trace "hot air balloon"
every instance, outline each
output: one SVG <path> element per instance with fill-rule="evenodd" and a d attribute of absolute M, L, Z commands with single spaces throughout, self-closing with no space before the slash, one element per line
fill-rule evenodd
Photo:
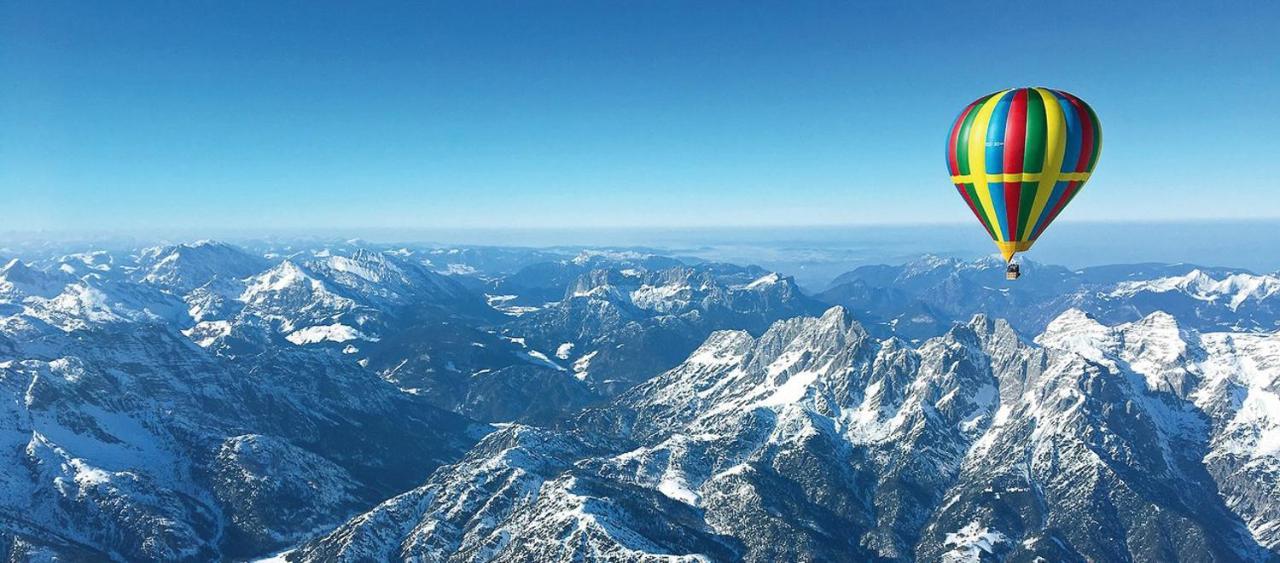
<path fill-rule="evenodd" d="M 1007 89 L 979 98 L 964 109 L 951 127 L 946 149 L 947 162 L 952 180 L 963 199 L 994 241 L 1008 264 L 1008 279 L 1018 278 L 1018 267 L 1013 261 L 1014 253 L 1028 251 L 1048 226 L 1075 197 L 1089 178 L 1099 157 L 1102 141 L 1100 124 L 1095 113 L 1084 101 L 1067 92 L 1036 87 Z"/>

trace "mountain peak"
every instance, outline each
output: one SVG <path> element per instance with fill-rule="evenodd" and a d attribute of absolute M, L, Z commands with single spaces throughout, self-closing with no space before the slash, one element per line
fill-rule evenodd
<path fill-rule="evenodd" d="M 764 287 L 774 286 L 785 279 L 779 274 L 775 272 L 771 272 L 743 286 L 744 289 L 754 289 Z"/>
<path fill-rule="evenodd" d="M 311 280 L 310 275 L 298 264 L 290 259 L 285 259 L 274 267 L 254 277 L 255 283 L 251 283 L 251 287 L 247 288 L 246 293 L 253 289 L 279 290 L 298 283 Z"/>
<path fill-rule="evenodd" d="M 1083 324 L 1099 324 L 1097 320 L 1089 313 L 1081 309 L 1074 307 L 1070 307 L 1065 310 L 1055 317 L 1048 325 L 1052 327 L 1056 325 L 1061 328 Z"/>
<path fill-rule="evenodd" d="M 141 253 L 138 272 L 133 275 L 146 283 L 156 285 L 178 294 L 186 294 L 217 279 L 224 280 L 239 280 L 262 271 L 268 264 L 265 259 L 246 252 L 238 247 L 217 241 L 203 240 L 195 242 L 148 248 Z"/>
<path fill-rule="evenodd" d="M 0 268 L 0 278 L 10 282 L 23 283 L 32 283 L 39 273 L 18 258 L 13 258 L 6 263 L 3 268 Z"/>
<path fill-rule="evenodd" d="M 976 331 L 981 332 L 988 332 L 994 328 L 994 323 L 1000 321 L 994 321 L 988 317 L 985 313 L 978 313 L 973 315 L 967 325 Z"/>
<path fill-rule="evenodd" d="M 1035 342 L 1046 348 L 1075 352 L 1090 358 L 1100 357 L 1100 349 L 1108 347 L 1113 337 L 1111 329 L 1099 322 L 1089 314 L 1077 308 L 1070 308 L 1059 315 L 1049 323 L 1044 332 L 1035 338 Z"/>
<path fill-rule="evenodd" d="M 838 342 L 861 341 L 869 336 L 863 328 L 844 307 L 837 305 L 826 309 L 819 317 L 810 317 L 804 316 L 781 320 L 773 323 L 760 339 L 764 341 L 775 341 L 784 346 L 802 344 L 806 346 L 823 346 Z"/>
<path fill-rule="evenodd" d="M 946 257 L 930 254 L 924 254 L 918 258 L 904 265 L 904 270 L 902 275 L 909 277 L 915 276 L 941 269 L 953 269 L 963 262 L 955 257 Z"/>
<path fill-rule="evenodd" d="M 1157 311 L 1138 321 L 1117 327 L 1123 336 L 1123 357 L 1130 363 L 1130 368 L 1146 377 L 1151 388 L 1172 387 L 1181 392 L 1185 392 L 1189 384 L 1181 365 L 1186 363 L 1190 342 L 1195 340 L 1194 336 L 1181 328 L 1175 318 L 1162 311 Z"/>
<path fill-rule="evenodd" d="M 1168 331 L 1179 332 L 1179 324 L 1177 320 L 1173 315 L 1161 310 L 1156 310 L 1141 319 L 1131 324 L 1138 326 L 1145 327 L 1152 330 Z"/>
<path fill-rule="evenodd" d="M 818 320 L 825 324 L 829 324 L 843 326 L 852 320 L 848 311 L 844 306 L 836 305 L 825 310 Z"/>
<path fill-rule="evenodd" d="M 19 299 L 24 296 L 53 297 L 61 292 L 66 283 L 74 280 L 74 278 L 59 271 L 52 273 L 33 268 L 28 264 L 17 258 L 12 258 L 0 271 L 0 297 L 6 297 L 12 299 Z"/>

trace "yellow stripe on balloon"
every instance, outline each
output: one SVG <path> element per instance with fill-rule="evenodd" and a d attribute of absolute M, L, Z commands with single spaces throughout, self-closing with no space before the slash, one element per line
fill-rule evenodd
<path fill-rule="evenodd" d="M 1020 240 L 1027 240 L 1042 214 L 1052 193 L 1054 185 L 1065 175 L 1061 173 L 1061 167 L 1064 156 L 1067 132 L 1064 114 L 1055 96 L 1045 88 L 1033 88 L 1042 98 L 1046 116 L 1045 159 L 1032 208 L 1027 221 L 1021 228 Z"/>
<path fill-rule="evenodd" d="M 982 210 L 988 221 L 992 226 L 998 241 L 1004 241 L 1008 240 L 1003 232 L 1001 222 L 995 212 L 988 185 L 986 166 L 986 144 L 987 130 L 991 116 L 1004 92 L 992 95 L 980 108 L 970 128 L 967 146 L 969 155 L 968 161 L 975 191 L 979 198 Z"/>
<path fill-rule="evenodd" d="M 1042 178 L 1042 173 L 1008 173 L 1004 174 L 986 174 L 986 182 L 997 182 L 1014 183 L 1026 181 L 1027 182 L 1039 182 Z M 1058 181 L 1087 181 L 1092 173 L 1088 172 L 1073 172 L 1071 173 L 1060 173 L 1056 176 Z M 957 175 L 951 177 L 953 183 L 971 183 L 975 182 L 974 175 L 969 174 L 967 175 Z"/>

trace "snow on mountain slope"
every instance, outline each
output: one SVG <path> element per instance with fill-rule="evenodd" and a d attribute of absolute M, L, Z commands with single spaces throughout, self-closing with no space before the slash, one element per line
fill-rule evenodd
<path fill-rule="evenodd" d="M 1064 311 L 1078 308 L 1109 324 L 1135 321 L 1158 311 L 1176 317 L 1185 327 L 1200 331 L 1272 331 L 1280 329 L 1280 277 L 1222 268 L 1150 264 L 1093 267 L 1074 271 L 1028 261 L 1022 262 L 1023 277 L 1014 283 L 1002 279 L 1003 262 L 995 258 L 969 262 L 950 258 L 925 257 L 901 266 L 866 266 L 844 274 L 830 288 L 815 297 L 826 303 L 845 306 L 867 322 L 869 330 L 878 335 L 896 334 L 910 339 L 938 335 L 954 322 L 962 322 L 977 313 L 1005 319 L 1026 336 L 1035 336 Z"/>
<path fill-rule="evenodd" d="M 735 529 L 741 512 L 751 514 L 752 525 L 766 533 L 736 535 L 750 547 L 749 559 L 787 558 L 789 552 L 812 552 L 843 559 L 893 554 L 909 548 L 910 542 L 896 541 L 896 529 L 917 524 L 914 512 L 899 512 L 895 492 L 904 482 L 931 488 L 955 473 L 960 458 L 996 405 L 994 379 L 973 350 L 978 340 L 972 328 L 960 328 L 914 352 L 894 341 L 876 342 L 837 307 L 820 318 L 781 321 L 754 342 L 744 333 L 720 333 L 683 365 L 619 399 L 636 414 L 629 433 L 643 442 L 661 441 L 655 451 L 666 458 L 655 485 L 675 481 L 685 499 L 699 499 L 710 520 Z M 824 514 L 816 528 L 797 528 L 793 519 L 769 514 L 775 491 L 767 483 L 775 479 L 798 480 L 800 498 L 789 500 L 802 513 Z M 832 542 L 841 527 L 863 530 L 863 534 Z M 754 489 L 750 504 L 726 490 Z M 874 508 L 880 501 L 888 508 L 878 517 Z M 640 460 L 659 455 L 645 451 Z"/>
<path fill-rule="evenodd" d="M 1195 299 L 1210 302 L 1224 302 L 1228 308 L 1234 311 L 1247 301 L 1263 301 L 1280 293 L 1280 278 L 1270 275 L 1233 274 L 1220 279 L 1216 279 L 1196 268 L 1185 275 L 1137 281 L 1120 282 L 1107 296 L 1117 298 L 1131 297 L 1143 292 L 1157 293 L 1176 292 L 1183 293 Z"/>
<path fill-rule="evenodd" d="M 78 283 L 65 286 L 62 292 L 50 299 L 30 298 L 26 301 L 27 306 L 24 312 L 31 317 L 42 320 L 69 332 L 74 330 L 87 328 L 90 324 L 111 322 L 123 319 L 109 305 L 107 295 L 99 289 Z"/>
<path fill-rule="evenodd" d="M 60 282 L 56 292 L 26 292 L 0 312 L 0 543 L 10 557 L 90 560 L 177 561 L 248 557 L 283 547 L 331 526 L 424 478 L 434 466 L 452 461 L 481 434 L 465 420 L 400 391 L 348 359 L 284 344 L 263 355 L 225 356 L 210 348 L 246 318 L 236 315 L 192 325 L 184 303 L 166 287 L 94 271 Z M 251 304 L 290 319 L 307 318 L 288 307 L 288 296 L 302 295 L 301 307 L 316 303 L 309 280 L 268 274 L 262 281 L 263 294 L 251 294 Z"/>
<path fill-rule="evenodd" d="M 332 255 L 306 261 L 305 266 L 309 272 L 348 293 L 354 298 L 384 308 L 389 304 L 402 305 L 425 305 L 449 303 L 463 313 L 467 304 L 478 310 L 485 309 L 463 286 L 448 277 L 434 273 L 410 260 L 392 253 L 376 252 L 359 248 L 348 256 Z"/>
<path fill-rule="evenodd" d="M 216 280 L 227 282 L 242 279 L 261 272 L 269 266 L 268 262 L 262 258 L 248 253 L 232 245 L 210 241 L 199 241 L 194 243 L 155 247 L 143 250 L 138 259 L 138 263 L 131 277 L 141 282 L 160 286 L 178 295 L 182 295 Z"/>
<path fill-rule="evenodd" d="M 1198 407 L 1213 417 L 1213 439 L 1205 459 L 1229 507 L 1241 516 L 1258 542 L 1273 551 L 1280 551 L 1280 332 L 1271 334 L 1241 334 L 1219 333 L 1202 335 L 1199 345 L 1208 356 L 1198 365 L 1205 382 L 1193 397 Z"/>
<path fill-rule="evenodd" d="M 250 253 L 212 243 L 10 260 L 0 270 L 0 469 L 0 551 L 18 559 L 211 560 L 253 557 L 290 547 L 293 560 L 873 560 L 1268 560 L 1280 554 L 1280 348 L 1273 281 L 1245 272 L 1174 265 L 1075 271 L 1029 263 L 1022 286 L 991 284 L 1000 264 L 928 258 L 908 266 L 861 269 L 837 293 L 861 308 L 821 310 L 785 276 L 755 268 L 709 263 L 691 266 L 645 253 L 529 253 L 512 250 L 378 250 L 348 243 L 258 247 Z M 546 428 L 503 423 L 492 433 L 442 409 L 487 421 L 536 421 Z M 537 307 L 516 318 L 487 305 L 484 294 L 507 296 L 494 305 Z M 449 277 L 433 269 L 458 263 L 481 271 Z M 492 257 L 503 272 L 482 271 Z"/>
<path fill-rule="evenodd" d="M 19 302 L 28 297 L 51 298 L 59 294 L 64 286 L 75 278 L 63 272 L 47 272 L 36 269 L 14 257 L 0 269 L 0 299 L 12 302 Z"/>
<path fill-rule="evenodd" d="M 312 344 L 322 342 L 334 342 L 339 343 L 357 339 L 374 341 L 378 338 L 368 337 L 352 327 L 336 323 L 334 324 L 313 326 L 297 330 L 287 335 L 286 340 L 298 345 Z"/>
<path fill-rule="evenodd" d="M 1198 345 L 1166 315 L 1155 314 L 1137 322 L 1108 327 L 1073 309 L 1056 319 L 1037 340 L 1045 352 L 1043 362 L 1033 363 L 1017 394 L 1005 395 L 992 425 L 969 453 L 943 507 L 930 519 L 917 550 L 920 557 L 938 557 L 953 552 L 946 538 L 958 528 L 976 523 L 1015 541 L 992 547 L 1001 556 L 1018 557 L 1034 554 L 1049 559 L 1117 560 L 1141 555 L 1173 560 L 1194 559 L 1208 554 L 1225 559 L 1257 559 L 1265 553 L 1220 496 L 1204 461 L 1212 435 L 1204 417 L 1187 397 L 1200 382 L 1191 348 Z"/>
<path fill-rule="evenodd" d="M 497 450 L 477 449 L 471 462 L 443 468 L 417 493 L 413 510 L 376 509 L 297 551 L 296 560 L 357 559 L 368 553 L 507 561 L 543 557 L 623 558 L 703 557 L 712 560 L 985 560 L 1128 560 L 1132 558 L 1254 560 L 1276 558 L 1276 429 L 1270 407 L 1280 369 L 1276 335 L 1195 333 L 1163 314 L 1109 327 L 1074 309 L 1056 318 L 1034 343 L 1024 340 L 1006 323 L 978 317 L 914 348 L 896 339 L 876 340 L 837 307 L 818 317 L 779 321 L 758 338 L 741 331 L 714 332 L 684 363 L 620 396 L 610 406 L 586 412 L 561 432 L 539 431 L 522 456 L 552 455 L 558 462 L 539 467 L 537 481 L 521 487 L 519 497 L 439 491 L 441 483 L 517 482 L 491 472 Z M 410 550 L 421 534 L 450 529 L 455 539 L 419 552 Z M 660 521 L 679 524 L 679 531 L 656 536 L 635 525 Z M 571 440 L 575 448 L 542 448 L 547 440 Z M 398 528 L 377 527 L 376 521 L 399 522 Z"/>
<path fill-rule="evenodd" d="M 575 278 L 559 300 L 514 320 L 505 333 L 527 339 L 529 346 L 548 354 L 567 345 L 565 361 L 573 366 L 586 357 L 592 368 L 576 370 L 579 378 L 601 394 L 612 395 L 675 365 L 714 329 L 739 328 L 760 332 L 775 320 L 819 311 L 822 307 L 799 291 L 791 279 L 756 268 L 719 264 L 708 264 L 650 269 L 636 263 L 621 267 L 596 268 Z"/>
<path fill-rule="evenodd" d="M 690 562 L 729 559 L 733 552 L 725 544 L 729 542 L 709 531 L 689 508 L 642 490 L 613 490 L 607 481 L 563 474 L 578 459 L 600 449 L 572 437 L 514 424 L 488 436 L 459 463 L 437 473 L 421 487 L 390 500 L 318 540 L 308 543 L 286 556 L 290 561 L 323 560 L 348 561 L 429 559 L 553 561 L 558 560 L 597 560 Z M 647 505 L 633 502 L 636 493 L 659 505 L 661 514 L 651 514 Z"/>
<path fill-rule="evenodd" d="M 337 294 L 328 288 L 324 282 L 310 275 L 294 262 L 286 260 L 273 268 L 246 280 L 244 290 L 237 300 L 245 303 L 246 311 L 263 318 L 280 320 L 284 331 L 289 332 L 300 325 L 299 318 L 313 322 L 332 319 L 357 308 L 356 301 Z"/>
<path fill-rule="evenodd" d="M 499 534 L 496 526 L 537 496 L 544 483 L 569 466 L 572 461 L 586 453 L 583 445 L 570 438 L 527 427 L 511 426 L 488 436 L 449 472 L 436 473 L 425 485 L 386 501 L 372 511 L 348 522 L 321 540 L 308 544 L 290 555 L 290 559 L 330 557 L 340 560 L 391 560 L 453 552 L 482 550 L 488 541 L 508 542 L 512 537 Z M 422 520 L 430 515 L 435 518 L 428 523 Z"/>
<path fill-rule="evenodd" d="M 449 460 L 474 439 L 465 421 L 401 393 L 372 375 L 327 360 L 282 354 L 232 363 L 209 354 L 161 325 L 136 323 L 45 338 L 46 350 L 56 357 L 0 361 L 0 405 L 4 405 L 0 428 L 0 466 L 17 470 L 0 472 L 0 537 L 47 540 L 93 550 L 98 556 L 124 560 L 202 560 L 253 555 L 294 542 L 423 477 L 434 466 Z"/>

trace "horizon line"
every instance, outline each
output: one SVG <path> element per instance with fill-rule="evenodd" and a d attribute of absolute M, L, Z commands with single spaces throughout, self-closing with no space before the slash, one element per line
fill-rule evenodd
<path fill-rule="evenodd" d="M 948 220 L 944 221 L 881 221 L 777 224 L 761 223 L 690 225 L 628 224 L 611 226 L 599 225 L 539 225 L 517 226 L 482 225 L 436 226 L 293 226 L 264 228 L 241 226 L 213 227 L 178 227 L 172 226 L 97 228 L 62 227 L 43 229 L 22 229 L 0 230 L 0 240 L 44 236 L 106 236 L 119 237 L 142 236 L 183 236 L 198 232 L 233 234 L 237 236 L 269 236 L 285 234 L 309 236 L 340 236 L 336 233 L 371 232 L 435 233 L 448 232 L 528 232 L 699 231 L 782 229 L 788 230 L 858 228 L 960 227 L 973 226 L 971 221 Z M 1280 222 L 1280 216 L 1274 217 L 1257 217 L 1118 219 L 1080 219 L 1057 221 L 1054 225 L 1153 225 L 1248 223 L 1263 223 Z"/>

